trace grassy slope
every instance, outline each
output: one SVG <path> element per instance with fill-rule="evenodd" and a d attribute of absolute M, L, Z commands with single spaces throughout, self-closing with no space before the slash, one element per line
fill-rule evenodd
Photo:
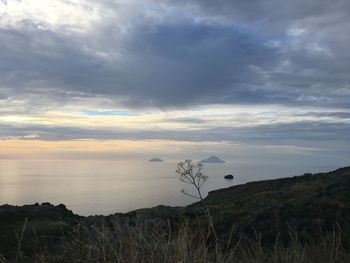
<path fill-rule="evenodd" d="M 239 233 L 247 235 L 253 235 L 255 231 L 264 235 L 262 236 L 270 241 L 276 237 L 277 233 L 281 234 L 285 237 L 291 226 L 297 230 L 299 234 L 309 235 L 311 233 L 315 234 L 321 229 L 325 231 L 331 230 L 338 222 L 343 229 L 344 234 L 349 236 L 350 232 L 350 167 L 345 167 L 332 172 L 310 175 L 312 174 L 282 179 L 253 182 L 211 192 L 204 201 L 193 204 L 187 208 L 190 215 L 204 215 L 206 208 L 209 208 L 210 213 L 213 218 L 215 226 L 218 232 L 223 234 L 227 233 L 227 229 L 234 225 Z"/>
<path fill-rule="evenodd" d="M 280 235 L 281 240 L 288 240 L 288 232 L 292 226 L 301 239 L 317 238 L 319 232 L 330 231 L 339 223 L 346 247 L 350 236 L 350 166 L 333 172 L 249 183 L 211 192 L 205 200 L 186 207 L 175 208 L 162 206 L 134 211 L 126 214 L 117 214 L 106 217 L 102 216 L 83 218 L 73 214 L 63 206 L 53 206 L 48 204 L 18 207 L 8 206 L 0 206 L 0 254 L 13 256 L 16 252 L 18 242 L 16 236 L 20 236 L 21 231 L 25 218 L 29 218 L 22 247 L 25 252 L 38 248 L 33 244 L 38 243 L 50 246 L 57 245 L 65 230 L 75 226 L 75 222 L 81 222 L 87 225 L 98 224 L 102 222 L 109 223 L 124 221 L 130 226 L 136 225 L 147 232 L 148 224 L 161 225 L 165 222 L 169 222 L 174 229 L 183 223 L 188 221 L 190 230 L 208 226 L 208 218 L 212 218 L 213 226 L 219 240 L 226 240 L 230 238 L 231 229 L 234 229 L 234 237 L 254 237 L 258 233 L 267 245 L 275 243 L 276 235 Z M 167 231 L 168 224 L 164 224 L 164 231 Z"/>

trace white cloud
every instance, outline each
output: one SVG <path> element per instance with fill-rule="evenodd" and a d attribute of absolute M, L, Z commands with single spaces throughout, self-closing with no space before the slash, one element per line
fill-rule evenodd
<path fill-rule="evenodd" d="M 101 11 L 87 1 L 75 0 L 12 0 L 5 2 L 0 2 L 0 26 L 4 28 L 14 28 L 35 26 L 40 29 L 64 29 L 74 31 L 86 31 L 101 18 Z"/>

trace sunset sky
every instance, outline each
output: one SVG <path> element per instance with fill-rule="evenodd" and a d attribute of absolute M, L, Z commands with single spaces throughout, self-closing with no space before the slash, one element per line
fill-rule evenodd
<path fill-rule="evenodd" d="M 118 0 L 0 0 L 0 159 L 116 159 L 160 157 L 171 160 L 219 155 L 224 159 L 245 162 L 258 159 L 262 162 L 290 162 L 350 164 L 350 4 L 348 0 L 331 1 L 229 0 L 216 1 L 204 0 Z"/>

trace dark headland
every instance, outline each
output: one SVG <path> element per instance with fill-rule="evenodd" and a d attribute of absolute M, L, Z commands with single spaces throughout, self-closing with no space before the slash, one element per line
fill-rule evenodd
<path fill-rule="evenodd" d="M 48 203 L 20 206 L 0 205 L 0 262 L 11 262 L 16 260 L 20 262 L 129 262 L 132 258 L 136 262 L 270 262 L 349 262 L 350 240 L 350 166 L 326 173 L 310 174 L 288 178 L 255 182 L 235 186 L 210 192 L 204 200 L 185 207 L 173 207 L 161 206 L 133 211 L 125 214 L 119 213 L 107 216 L 95 216 L 83 217 L 75 214 L 62 205 L 55 206 Z M 229 253 L 234 253 L 234 259 L 229 258 Z"/>

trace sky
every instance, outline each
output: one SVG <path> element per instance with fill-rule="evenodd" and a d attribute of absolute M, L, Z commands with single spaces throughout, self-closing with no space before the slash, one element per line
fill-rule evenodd
<path fill-rule="evenodd" d="M 265 0 L 222 0 L 218 1 L 202 0 L 118 0 L 0 0 L 0 159 L 106 159 L 162 157 L 166 159 L 202 158 L 211 155 L 218 155 L 225 159 L 249 163 L 253 160 L 263 162 L 285 162 L 344 165 L 350 162 L 350 4 L 348 0 Z"/>

